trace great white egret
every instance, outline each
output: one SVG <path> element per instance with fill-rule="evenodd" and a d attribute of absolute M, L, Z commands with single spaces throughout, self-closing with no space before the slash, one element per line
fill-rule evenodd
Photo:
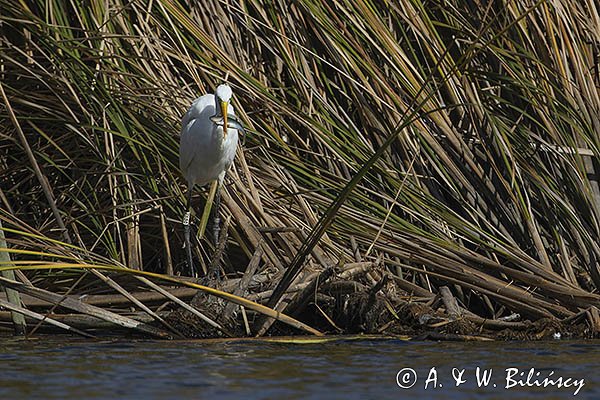
<path fill-rule="evenodd" d="M 218 86 L 214 94 L 206 94 L 196 99 L 182 119 L 182 127 L 180 139 L 179 166 L 188 184 L 187 199 L 187 211 L 183 219 L 185 243 L 188 263 L 192 275 L 195 275 L 195 269 L 193 265 L 191 248 L 190 233 L 191 199 L 194 186 L 199 185 L 203 186 L 216 180 L 218 184 L 212 212 L 214 242 L 217 243 L 220 229 L 219 207 L 220 199 L 220 189 L 226 173 L 234 159 L 238 141 L 238 130 L 243 131 L 243 128 L 235 116 L 234 107 L 230 104 L 233 92 L 226 83 Z"/>

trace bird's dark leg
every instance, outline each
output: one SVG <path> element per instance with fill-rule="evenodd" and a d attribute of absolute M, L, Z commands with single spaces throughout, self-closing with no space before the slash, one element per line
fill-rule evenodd
<path fill-rule="evenodd" d="M 219 241 L 220 227 L 220 216 L 219 212 L 220 206 L 220 191 L 222 185 L 218 184 L 214 199 L 212 211 L 213 229 L 213 233 L 214 245 L 217 246 Z"/>
<path fill-rule="evenodd" d="M 183 220 L 184 234 L 185 243 L 187 258 L 188 267 L 190 271 L 190 275 L 193 277 L 197 276 L 192 257 L 192 252 L 190 236 L 190 230 L 191 208 L 191 202 L 193 185 L 188 186 L 187 199 L 187 211 L 184 216 Z"/>
<path fill-rule="evenodd" d="M 221 186 L 221 182 L 218 182 L 218 184 L 214 199 L 212 211 L 212 221 L 213 237 L 215 249 L 219 246 L 220 224 L 220 208 Z M 220 279 L 220 267 L 218 262 L 214 263 L 215 267 L 211 274 L 218 280 Z"/>

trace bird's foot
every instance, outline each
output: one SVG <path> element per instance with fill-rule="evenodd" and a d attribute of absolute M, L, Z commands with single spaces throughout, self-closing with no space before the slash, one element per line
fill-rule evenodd
<path fill-rule="evenodd" d="M 208 286 L 218 286 L 221 282 L 221 273 L 219 265 L 216 265 L 209 271 L 208 272 L 203 279 L 203 280 L 207 285 Z"/>

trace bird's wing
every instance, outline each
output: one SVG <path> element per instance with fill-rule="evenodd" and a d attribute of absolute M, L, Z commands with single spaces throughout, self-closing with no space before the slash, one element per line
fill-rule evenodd
<path fill-rule="evenodd" d="M 209 128 L 208 123 L 210 123 L 209 117 L 214 114 L 214 95 L 208 94 L 194 100 L 192 104 L 182 119 L 182 124 L 180 138 L 180 149 L 179 160 L 180 168 L 188 181 L 190 178 L 188 169 L 194 158 L 196 152 L 202 145 L 202 136 L 209 133 Z"/>
<path fill-rule="evenodd" d="M 202 112 L 208 105 L 212 105 L 214 107 L 214 95 L 205 95 L 198 98 L 193 101 L 190 107 L 182 119 L 182 133 L 185 128 L 191 120 L 199 117 Z"/>

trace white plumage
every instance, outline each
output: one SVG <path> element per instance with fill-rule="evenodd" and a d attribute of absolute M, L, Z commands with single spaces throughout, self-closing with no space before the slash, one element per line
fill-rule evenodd
<path fill-rule="evenodd" d="M 232 91 L 230 87 L 224 84 L 217 87 L 215 94 L 206 94 L 196 99 L 182 119 L 182 127 L 180 139 L 179 166 L 188 184 L 187 202 L 188 210 L 183 220 L 188 262 L 194 276 L 195 272 L 192 262 L 189 221 L 190 215 L 192 190 L 195 185 L 205 185 L 217 180 L 219 184 L 216 195 L 213 216 L 213 234 L 215 243 L 218 239 L 219 229 L 219 219 L 218 215 L 220 187 L 228 170 L 234 160 L 238 141 L 238 129 L 243 129 L 237 120 L 233 107 L 230 103 L 232 95 Z"/>
<path fill-rule="evenodd" d="M 235 116 L 234 107 L 229 104 L 231 97 L 231 89 L 225 85 L 220 85 L 217 89 L 216 94 L 207 94 L 196 99 L 182 119 L 182 128 L 180 142 L 180 168 L 189 186 L 199 185 L 203 186 L 217 179 L 222 182 L 226 172 L 232 163 L 235 156 L 238 140 L 238 129 L 228 128 L 226 137 L 223 133 L 224 125 L 218 125 L 210 119 L 214 116 L 223 116 L 223 113 Z M 224 102 L 228 105 L 226 111 L 216 107 L 217 103 Z"/>

